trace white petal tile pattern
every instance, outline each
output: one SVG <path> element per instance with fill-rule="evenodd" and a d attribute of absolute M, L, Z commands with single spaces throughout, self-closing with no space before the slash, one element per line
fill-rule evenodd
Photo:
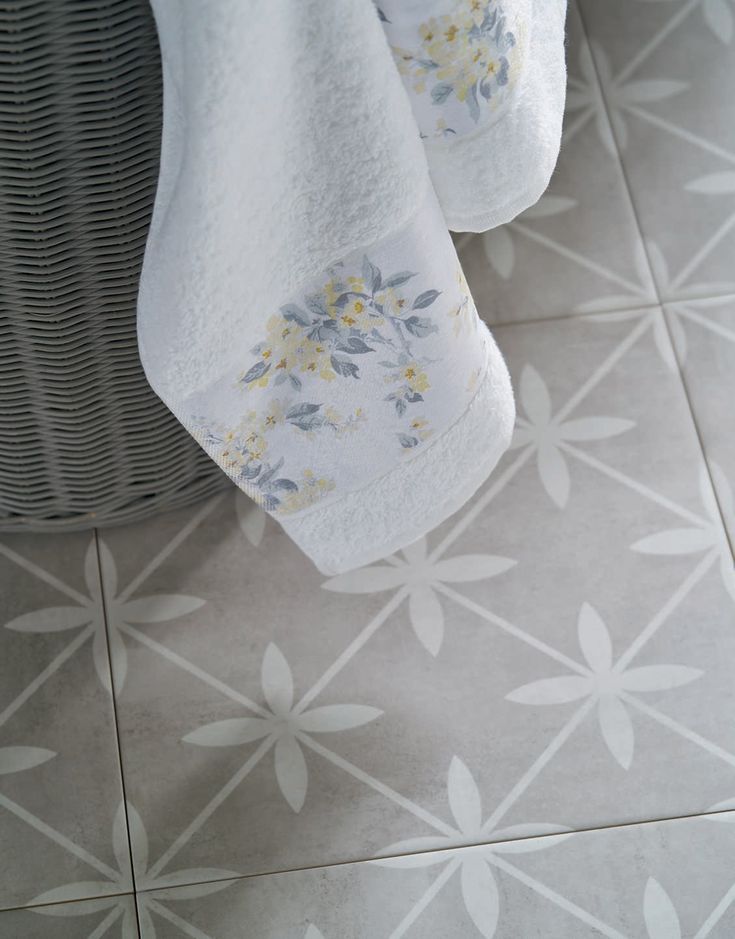
<path fill-rule="evenodd" d="M 241 939 L 432 939 L 476 936 L 499 939 L 728 939 L 735 934 L 735 687 L 734 481 L 735 399 L 735 122 L 732 118 L 735 7 L 732 0 L 580 0 L 569 15 L 569 98 L 561 159 L 549 192 L 518 220 L 488 234 L 457 239 L 478 307 L 492 323 L 514 378 L 519 414 L 512 449 L 470 504 L 427 537 L 379 563 L 324 581 L 272 521 L 237 491 L 188 510 L 100 534 L 1 539 L 0 691 L 0 935 L 21 939 Z"/>

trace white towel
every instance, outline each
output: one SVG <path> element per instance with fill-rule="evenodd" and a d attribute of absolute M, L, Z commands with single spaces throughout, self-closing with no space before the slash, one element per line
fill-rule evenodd
<path fill-rule="evenodd" d="M 377 559 L 415 540 L 457 510 L 481 485 L 509 443 L 515 413 L 506 367 L 468 292 L 446 227 L 476 229 L 502 222 L 537 199 L 546 185 L 558 151 L 564 84 L 562 3 L 556 0 L 418 0 L 278 0 L 152 0 L 161 45 L 164 81 L 164 114 L 160 178 L 140 286 L 138 328 L 141 357 L 152 387 L 227 474 L 270 512 L 324 573 L 334 574 Z"/>

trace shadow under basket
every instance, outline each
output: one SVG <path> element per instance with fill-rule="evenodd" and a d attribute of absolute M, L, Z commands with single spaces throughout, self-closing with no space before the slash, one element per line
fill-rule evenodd
<path fill-rule="evenodd" d="M 157 36 L 148 0 L 0 0 L 0 532 L 70 530 L 132 521 L 162 510 L 187 505 L 232 485 L 151 390 L 139 362 L 136 333 L 136 294 L 158 176 L 162 103 L 162 77 Z"/>

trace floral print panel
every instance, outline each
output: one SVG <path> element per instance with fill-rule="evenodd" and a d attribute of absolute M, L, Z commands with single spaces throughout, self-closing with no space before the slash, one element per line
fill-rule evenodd
<path fill-rule="evenodd" d="M 243 349 L 241 371 L 223 378 L 188 401 L 188 429 L 233 480 L 268 511 L 281 514 L 301 512 L 326 499 L 333 500 L 370 482 L 420 451 L 465 412 L 485 371 L 487 330 L 479 320 L 433 192 L 414 221 L 403 233 L 341 260 L 265 320 L 257 343 Z"/>
<path fill-rule="evenodd" d="M 475 130 L 481 123 L 498 114 L 517 78 L 520 40 L 518 28 L 512 25 L 502 6 L 493 0 L 380 0 L 378 10 L 396 62 L 409 94 L 422 138 L 452 138 Z"/>

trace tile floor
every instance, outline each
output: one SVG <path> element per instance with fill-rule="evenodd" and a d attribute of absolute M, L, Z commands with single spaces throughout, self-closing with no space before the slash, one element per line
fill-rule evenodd
<path fill-rule="evenodd" d="M 418 545 L 373 567 L 324 581 L 273 524 L 234 490 L 204 505 L 126 528 L 62 537 L 5 537 L 0 543 L 3 627 L 0 632 L 0 936 L 4 939 L 394 939 L 473 938 L 729 939 L 735 935 L 735 585 L 729 537 L 735 539 L 732 489 L 735 478 L 735 7 L 730 0 L 583 0 L 569 15 L 569 105 L 560 165 L 546 197 L 517 221 L 493 233 L 458 238 L 469 281 L 512 369 L 520 411 L 515 445 L 472 503 Z"/>

